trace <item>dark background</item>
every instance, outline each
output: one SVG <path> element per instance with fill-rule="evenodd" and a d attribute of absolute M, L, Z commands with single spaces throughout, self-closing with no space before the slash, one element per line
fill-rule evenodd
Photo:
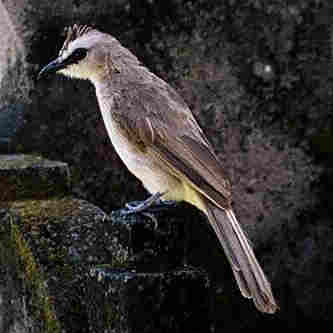
<path fill-rule="evenodd" d="M 76 196 L 93 202 L 108 212 L 124 205 L 126 201 L 145 198 L 146 194 L 140 184 L 125 168 L 111 146 L 98 109 L 93 86 L 85 81 L 72 81 L 59 76 L 36 82 L 38 70 L 56 56 L 64 40 L 63 27 L 76 23 L 93 25 L 103 31 L 110 33 L 136 54 L 145 65 L 172 85 L 184 97 L 215 148 L 232 181 L 235 211 L 253 241 L 260 260 L 271 281 L 281 309 L 275 317 L 259 314 L 250 303 L 241 299 L 230 276 L 230 288 L 235 288 L 235 295 L 226 308 L 223 290 L 229 282 L 219 281 L 219 272 L 211 272 L 218 294 L 214 317 L 217 330 L 231 328 L 235 331 L 252 328 L 267 328 L 294 329 L 304 325 L 318 325 L 332 320 L 330 315 L 333 304 L 333 261 L 332 158 L 333 154 L 332 71 L 332 6 L 330 1 L 234 0 L 211 1 L 157 0 L 40 1 L 34 0 L 24 1 L 2 0 L 0 4 L 0 145 L 1 151 L 33 153 L 69 163 L 73 179 L 73 191 Z M 214 261 L 211 266 L 218 267 Z"/>

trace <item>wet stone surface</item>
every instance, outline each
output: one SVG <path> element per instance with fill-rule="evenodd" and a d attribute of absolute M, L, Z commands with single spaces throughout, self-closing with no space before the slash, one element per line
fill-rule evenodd
<path fill-rule="evenodd" d="M 20 154 L 14 155 L 0 155 L 0 201 L 11 201 L 31 198 L 38 199 L 56 196 L 62 196 L 68 192 L 70 187 L 69 180 L 69 170 L 67 164 L 62 162 L 52 161 L 36 156 Z"/>

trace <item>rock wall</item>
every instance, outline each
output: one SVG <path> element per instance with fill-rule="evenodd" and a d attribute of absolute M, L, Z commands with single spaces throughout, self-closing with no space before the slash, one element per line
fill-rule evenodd
<path fill-rule="evenodd" d="M 0 118 L 12 123 L 15 130 L 5 133 L 2 125 L 0 136 L 11 139 L 11 150 L 17 152 L 39 152 L 47 157 L 67 161 L 71 166 L 75 194 L 96 203 L 107 211 L 123 205 L 125 201 L 142 198 L 145 194 L 139 183 L 126 171 L 110 145 L 97 107 L 93 89 L 89 83 L 55 77 L 38 84 L 33 81 L 38 70 L 57 54 L 63 40 L 61 33 L 64 26 L 75 22 L 93 24 L 102 30 L 111 33 L 134 52 L 153 71 L 173 85 L 186 100 L 213 144 L 232 180 L 234 192 L 234 208 L 253 241 L 274 287 L 281 309 L 280 313 L 272 319 L 263 318 L 250 309 L 237 303 L 230 307 L 229 323 L 235 329 L 274 325 L 292 329 L 301 321 L 307 323 L 328 321 L 333 300 L 332 279 L 330 267 L 333 242 L 331 197 L 333 140 L 332 103 L 332 7 L 329 1 L 319 0 L 308 1 L 296 0 L 288 4 L 284 1 L 227 0 L 219 1 L 101 1 L 26 1 L 2 0 L 0 4 L 0 19 L 1 36 L 5 51 L 0 51 L 0 111 Z M 225 328 L 224 316 L 216 309 L 217 328 Z M 210 265 L 218 292 L 219 273 L 213 261 Z M 23 113 L 25 122 L 17 121 Z M 7 66 L 9 58 L 13 59 L 12 66 Z"/>
<path fill-rule="evenodd" d="M 214 324 L 211 314 L 211 299 L 215 297 L 207 272 L 198 266 L 190 266 L 195 232 L 184 237 L 185 231 L 194 220 L 199 225 L 206 222 L 191 205 L 179 205 L 145 215 L 139 214 L 126 214 L 122 211 L 116 211 L 110 217 L 94 204 L 71 197 L 68 184 L 68 166 L 64 163 L 47 160 L 32 155 L 0 155 L 0 188 L 3 189 L 3 180 L 9 178 L 6 188 L 17 189 L 3 194 L 0 203 L 0 332 L 5 333 L 88 333 L 107 332 L 118 333 L 189 332 L 206 333 Z M 9 169 L 17 178 L 7 176 Z M 44 191 L 51 187 L 54 191 Z M 223 293 L 227 299 L 229 293 Z"/>

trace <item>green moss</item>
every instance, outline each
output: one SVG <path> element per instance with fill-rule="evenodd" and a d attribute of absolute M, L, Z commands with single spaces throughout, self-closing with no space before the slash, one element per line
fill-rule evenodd
<path fill-rule="evenodd" d="M 44 280 L 31 251 L 22 236 L 17 225 L 11 222 L 11 245 L 14 246 L 19 262 L 19 268 L 27 285 L 31 291 L 32 305 L 32 315 L 37 322 L 40 322 L 43 327 L 43 332 L 50 333 L 60 333 L 61 331 L 60 325 L 57 319 L 49 296 L 46 291 L 44 284 Z"/>
<path fill-rule="evenodd" d="M 64 281 L 71 280 L 74 274 L 72 265 L 66 263 L 67 252 L 65 248 L 50 246 L 48 239 L 44 238 L 40 233 L 40 225 L 46 224 L 51 221 L 61 223 L 64 217 L 75 215 L 79 215 L 80 211 L 80 207 L 77 200 L 67 197 L 67 198 L 48 200 L 35 200 L 15 201 L 10 203 L 10 209 L 20 216 L 22 222 L 22 230 L 28 233 L 31 238 L 39 248 L 44 248 L 48 251 L 44 252 L 47 256 L 49 266 L 55 268 L 59 275 L 61 275 Z M 36 269 L 27 270 L 30 282 L 34 280 L 29 272 L 30 271 L 36 271 Z M 25 260 L 26 264 L 30 263 L 29 261 Z M 30 254 L 32 256 L 31 251 Z"/>
<path fill-rule="evenodd" d="M 75 215 L 79 214 L 79 207 L 77 201 L 69 197 L 59 199 L 43 200 L 34 200 L 14 201 L 9 204 L 10 208 L 16 211 L 21 217 L 24 221 L 25 227 L 43 224 L 49 221 L 50 219 L 55 218 L 58 220 L 65 216 Z"/>
<path fill-rule="evenodd" d="M 44 160 L 39 156 L 35 156 L 31 154 L 27 155 L 21 154 L 23 155 L 2 155 L 0 159 L 0 169 L 19 169 L 23 168 L 30 167 L 33 165 L 42 164 L 40 163 Z"/>

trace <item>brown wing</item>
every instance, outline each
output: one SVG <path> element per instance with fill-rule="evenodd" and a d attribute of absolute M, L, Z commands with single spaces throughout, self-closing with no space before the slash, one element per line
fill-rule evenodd
<path fill-rule="evenodd" d="M 223 208 L 228 208 L 230 205 L 231 197 L 230 184 L 223 174 L 223 171 L 216 157 L 208 148 L 208 147 L 186 135 L 170 138 L 164 140 L 157 140 L 150 146 L 151 154 L 169 166 L 175 173 L 179 173 L 189 181 L 192 185 L 195 188 L 205 196 Z"/>
<path fill-rule="evenodd" d="M 165 85 L 163 89 L 168 89 L 167 93 L 161 94 L 159 90 L 148 92 L 142 89 L 137 99 L 132 95 L 117 103 L 121 112 L 117 112 L 118 122 L 124 126 L 129 138 L 144 146 L 147 153 L 163 168 L 168 168 L 168 171 L 182 178 L 186 179 L 189 183 L 206 197 L 222 208 L 229 208 L 231 201 L 231 187 L 213 150 L 193 116 L 190 110 L 175 91 Z M 133 110 L 127 104 L 130 99 Z"/>

